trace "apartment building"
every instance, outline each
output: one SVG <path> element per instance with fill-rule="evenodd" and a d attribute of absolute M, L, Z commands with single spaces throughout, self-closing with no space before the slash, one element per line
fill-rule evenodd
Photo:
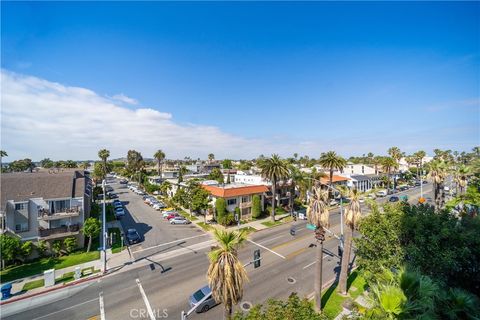
<path fill-rule="evenodd" d="M 226 184 L 225 185 L 207 185 L 203 184 L 202 187 L 210 193 L 213 206 L 218 198 L 223 198 L 226 202 L 228 212 L 234 212 L 235 208 L 239 207 L 241 214 L 241 219 L 250 219 L 252 212 L 252 199 L 254 195 L 258 195 L 260 197 L 262 210 L 264 210 L 265 202 L 265 195 L 269 190 L 267 186 L 263 185 Z"/>
<path fill-rule="evenodd" d="M 24 241 L 29 240 L 34 241 L 45 240 L 49 242 L 71 236 L 76 237 L 79 248 L 84 246 L 84 237 L 80 230 L 85 219 L 89 217 L 92 191 L 92 184 L 87 171 L 79 171 L 71 170 L 60 172 L 51 170 L 47 172 L 21 173 L 5 173 L 1 175 L 1 210 L 0 214 L 1 222 L 1 232 L 16 235 Z"/>

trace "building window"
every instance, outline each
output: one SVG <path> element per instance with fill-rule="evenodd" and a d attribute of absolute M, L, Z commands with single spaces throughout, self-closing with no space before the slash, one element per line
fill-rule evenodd
<path fill-rule="evenodd" d="M 362 166 L 362 173 L 364 173 L 364 166 Z"/>
<path fill-rule="evenodd" d="M 249 202 L 250 200 L 250 196 L 244 196 L 246 197 L 242 197 L 242 202 Z"/>
<path fill-rule="evenodd" d="M 16 203 L 15 206 L 15 210 L 23 210 L 27 208 L 27 203 Z"/>
<path fill-rule="evenodd" d="M 236 200 L 238 199 L 228 199 L 227 201 L 227 205 L 236 205 L 237 201 Z"/>
<path fill-rule="evenodd" d="M 28 225 L 27 223 L 24 223 L 20 224 L 16 224 L 15 227 L 15 231 L 18 232 L 28 231 Z"/>

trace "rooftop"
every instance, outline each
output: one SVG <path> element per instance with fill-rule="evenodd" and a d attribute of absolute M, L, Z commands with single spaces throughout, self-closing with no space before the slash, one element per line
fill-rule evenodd
<path fill-rule="evenodd" d="M 224 198 L 234 197 L 239 196 L 255 194 L 263 193 L 269 190 L 267 186 L 263 185 L 256 185 L 234 184 L 228 184 L 222 186 L 202 185 L 203 189 L 204 188 L 214 196 Z"/>

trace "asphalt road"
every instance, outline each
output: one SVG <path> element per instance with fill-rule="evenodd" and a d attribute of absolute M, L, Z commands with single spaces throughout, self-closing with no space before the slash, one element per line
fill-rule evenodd
<path fill-rule="evenodd" d="M 188 310 L 188 296 L 207 283 L 206 274 L 208 266 L 209 237 L 195 239 L 198 244 L 207 244 L 200 249 L 171 251 L 172 255 L 167 258 L 159 260 L 155 254 L 141 260 L 153 262 L 137 267 L 134 263 L 128 271 L 115 273 L 105 277 L 98 281 L 93 281 L 84 289 L 71 297 L 11 316 L 4 319 L 102 319 L 101 314 L 106 319 L 149 319 L 149 309 L 157 319 L 179 319 L 182 310 Z M 239 252 L 239 258 L 244 264 L 253 260 L 253 251 L 260 248 L 262 258 L 261 267 L 256 269 L 251 265 L 247 266 L 248 275 L 250 280 L 245 287 L 244 299 L 234 310 L 240 310 L 240 306 L 247 302 L 254 304 L 264 302 L 269 298 L 286 298 L 292 292 L 296 292 L 301 296 L 308 296 L 314 291 L 315 249 L 312 231 L 306 229 L 306 220 L 291 223 L 253 233 Z M 323 278 L 324 284 L 338 277 L 339 269 L 339 258 L 337 254 L 338 240 L 329 236 L 324 243 L 323 270 Z M 222 319 L 224 308 L 220 305 L 203 314 L 191 314 L 190 319 Z M 338 209 L 331 212 L 331 230 L 337 230 L 340 217 Z M 414 198 L 419 191 L 415 189 L 405 193 Z M 291 236 L 289 230 L 295 224 L 296 236 Z M 288 278 L 294 279 L 289 283 Z"/>
<path fill-rule="evenodd" d="M 131 191 L 124 185 L 114 182 L 109 183 L 114 188 L 114 192 L 118 194 L 120 200 L 124 204 L 126 215 L 120 220 L 125 233 L 130 228 L 135 228 L 139 233 L 142 238 L 142 242 L 132 245 L 130 248 L 136 260 L 147 257 L 160 252 L 165 252 L 194 244 L 206 240 L 207 234 L 200 229 L 192 225 L 171 225 L 167 220 L 163 218 L 160 211 L 156 211 L 151 207 L 143 202 L 142 196 L 138 195 Z"/>

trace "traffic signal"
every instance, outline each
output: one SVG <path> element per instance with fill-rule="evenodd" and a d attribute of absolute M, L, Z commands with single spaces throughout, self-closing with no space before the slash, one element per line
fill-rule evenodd
<path fill-rule="evenodd" d="M 341 245 L 339 245 L 338 248 L 338 256 L 341 257 L 343 256 L 343 249 Z"/>
<path fill-rule="evenodd" d="M 260 249 L 256 249 L 258 250 L 254 250 L 254 268 L 256 268 L 260 267 L 261 263 L 260 256 Z"/>

